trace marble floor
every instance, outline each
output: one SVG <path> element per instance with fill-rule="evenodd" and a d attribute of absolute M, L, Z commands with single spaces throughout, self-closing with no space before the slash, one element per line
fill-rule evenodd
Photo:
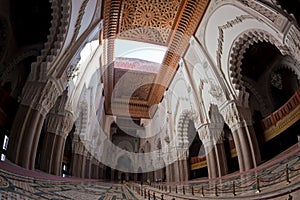
<path fill-rule="evenodd" d="M 82 200 L 80 199 L 89 200 L 118 200 L 122 199 L 135 200 L 140 199 L 136 197 L 126 185 L 105 182 L 101 181 L 93 180 L 88 180 L 86 179 L 82 180 L 69 178 L 64 180 L 58 177 L 51 180 L 42 178 L 44 174 L 40 173 L 40 177 L 36 177 L 39 173 L 38 172 L 34 173 L 35 177 L 33 177 L 28 170 L 28 177 L 25 173 L 16 174 L 8 171 L 0 167 L 0 200 L 12 200 L 17 199 L 15 200 L 40 199 L 51 199 L 60 200 L 71 199 Z"/>

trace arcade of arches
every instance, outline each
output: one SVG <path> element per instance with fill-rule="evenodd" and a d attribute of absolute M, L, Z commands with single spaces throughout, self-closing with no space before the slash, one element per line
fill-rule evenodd
<path fill-rule="evenodd" d="M 175 182 L 218 178 L 232 173 L 246 172 L 273 159 L 297 143 L 300 126 L 300 53 L 299 0 L 280 1 L 264 0 L 259 1 L 245 0 L 179 0 L 169 1 L 107 0 L 63 1 L 34 0 L 28 1 L 5 0 L 0 2 L 0 99 L 1 157 L 26 169 L 43 171 L 55 175 L 118 181 L 122 180 L 144 182 L 162 181 Z"/>

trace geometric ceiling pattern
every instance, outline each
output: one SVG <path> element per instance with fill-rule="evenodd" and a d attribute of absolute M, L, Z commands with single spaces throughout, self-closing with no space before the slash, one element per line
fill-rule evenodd
<path fill-rule="evenodd" d="M 135 41 L 139 41 L 157 44 L 167 46 L 170 35 L 172 28 L 175 23 L 177 13 L 180 7 L 180 4 L 184 2 L 179 0 L 163 0 L 159 1 L 155 0 L 142 1 L 138 0 L 129 0 L 127 1 L 122 1 L 122 10 L 120 23 L 118 33 L 118 38 L 126 39 L 130 39 Z"/>

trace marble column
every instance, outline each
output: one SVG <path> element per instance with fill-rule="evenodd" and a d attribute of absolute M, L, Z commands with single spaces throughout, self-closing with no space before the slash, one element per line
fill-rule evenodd
<path fill-rule="evenodd" d="M 189 179 L 189 173 L 188 162 L 187 158 L 184 160 L 182 160 L 182 164 L 183 170 L 182 168 L 183 174 L 182 172 L 183 176 L 182 181 L 188 181 Z"/>
<path fill-rule="evenodd" d="M 44 139 L 43 144 L 42 151 L 41 149 L 40 165 L 40 169 L 43 171 L 56 175 L 61 175 L 61 171 L 63 156 L 65 142 L 66 138 L 61 136 L 54 133 L 47 132 Z"/>
<path fill-rule="evenodd" d="M 97 177 L 97 171 L 96 168 L 97 170 L 97 165 L 95 160 L 94 157 L 92 157 L 91 162 L 91 178 L 96 179 Z"/>
<path fill-rule="evenodd" d="M 91 161 L 92 158 L 90 153 L 88 153 L 86 157 L 86 161 L 85 174 L 85 178 L 91 178 L 91 171 L 92 159 Z"/>
<path fill-rule="evenodd" d="M 167 182 L 172 182 L 173 178 L 172 165 L 170 164 L 166 166 L 166 176 Z"/>
<path fill-rule="evenodd" d="M 202 142 L 203 146 L 204 146 L 207 164 L 208 173 L 208 177 L 211 178 L 217 178 L 219 175 L 218 165 L 216 152 L 216 148 L 215 143 L 216 145 L 216 139 L 213 134 L 213 131 L 210 131 L 209 124 L 207 124 L 203 126 L 198 131 L 199 137 Z"/>
<path fill-rule="evenodd" d="M 178 176 L 177 181 L 187 181 L 189 176 L 188 169 L 187 158 L 188 160 L 188 151 L 187 149 L 189 148 L 185 147 L 187 148 L 179 149 L 178 150 L 178 154 L 177 152 L 178 158 L 178 162 L 177 160 L 178 166 L 178 172 L 179 172 Z"/>
<path fill-rule="evenodd" d="M 73 153 L 71 163 L 71 172 L 72 176 L 76 177 L 80 177 L 79 168 L 77 163 L 81 162 L 79 160 L 79 154 Z"/>
<path fill-rule="evenodd" d="M 99 178 L 102 179 L 106 179 L 105 174 L 106 176 L 105 169 L 105 165 L 104 167 L 102 163 L 99 163 L 99 170 L 98 168 L 99 172 Z"/>
<path fill-rule="evenodd" d="M 175 182 L 179 182 L 180 180 L 181 173 L 179 165 L 180 165 L 179 161 L 177 160 L 172 164 L 173 166 L 174 173 L 173 176 L 173 181 Z"/>
<path fill-rule="evenodd" d="M 9 160 L 27 169 L 35 169 L 35 164 L 36 154 L 40 136 L 41 131 L 44 121 L 46 115 L 54 104 L 60 92 L 56 88 L 54 81 L 49 81 L 45 83 L 31 82 L 27 82 L 23 90 L 23 94 L 22 101 L 17 112 L 11 131 L 10 136 L 10 141 L 8 145 L 8 150 L 7 155 Z"/>
<path fill-rule="evenodd" d="M 212 142 L 213 141 L 208 141 L 204 143 L 205 148 L 206 156 L 208 171 L 209 178 L 217 178 L 219 176 L 218 171 L 217 161 L 215 151 L 215 147 Z"/>
<path fill-rule="evenodd" d="M 226 154 L 223 141 L 224 140 L 217 142 L 216 146 L 215 146 L 217 162 L 218 164 L 218 173 L 220 177 L 227 174 L 228 172 L 228 168 L 227 163 Z"/>
<path fill-rule="evenodd" d="M 84 178 L 85 167 L 86 163 L 86 152 L 84 144 L 82 142 L 78 141 L 78 138 L 75 134 L 73 141 L 72 148 L 73 150 L 71 167 L 73 176 L 81 178 Z"/>
<path fill-rule="evenodd" d="M 64 110 L 60 112 L 58 108 L 61 106 L 61 102 L 64 107 L 65 101 L 59 101 L 64 98 L 59 98 L 58 102 L 50 112 L 47 116 L 45 123 L 46 131 L 41 152 L 41 170 L 56 175 L 62 175 L 62 165 L 65 146 L 66 139 L 68 134 L 71 130 L 73 126 L 73 117 L 72 113 Z"/>
<path fill-rule="evenodd" d="M 253 161 L 250 148 L 249 141 L 247 137 L 246 130 L 245 132 L 245 127 L 241 127 L 234 131 L 237 132 L 239 139 L 241 143 L 241 148 L 243 156 L 243 158 L 245 170 L 246 171 L 254 167 L 253 162 Z"/>
<path fill-rule="evenodd" d="M 249 108 L 232 103 L 227 106 L 226 113 L 226 120 L 231 130 L 233 137 L 238 157 L 240 171 L 246 171 L 257 166 L 261 161 L 260 153 L 259 148 L 252 124 L 251 112 Z"/>
<path fill-rule="evenodd" d="M 87 161 L 87 153 L 85 149 L 81 156 L 81 163 L 78 164 L 82 166 L 81 169 L 80 174 L 80 178 L 86 178 L 86 172 L 87 168 L 86 170 L 87 163 L 86 165 Z"/>
<path fill-rule="evenodd" d="M 233 130 L 232 135 L 234 142 L 235 146 L 238 159 L 239 167 L 240 172 L 245 171 L 244 156 L 242 152 L 243 152 L 242 149 L 241 142 L 238 134 L 235 130 L 234 132 Z"/>
<path fill-rule="evenodd" d="M 250 144 L 250 146 L 252 154 L 254 165 L 254 167 L 257 167 L 261 162 L 261 157 L 258 141 L 256 136 L 255 131 L 253 126 L 247 126 L 247 131 Z"/>

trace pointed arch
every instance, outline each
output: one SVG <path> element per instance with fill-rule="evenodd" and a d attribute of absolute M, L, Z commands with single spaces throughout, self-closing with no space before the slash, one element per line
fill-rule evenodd
<path fill-rule="evenodd" d="M 193 110 L 183 110 L 183 112 L 179 115 L 178 119 L 177 132 L 176 130 L 177 140 L 177 146 L 179 147 L 183 147 L 187 148 L 188 146 L 188 135 L 187 130 L 189 123 L 189 122 L 191 119 L 194 123 L 195 125 L 196 116 L 197 116 L 195 111 Z"/>
<path fill-rule="evenodd" d="M 242 81 L 241 68 L 243 56 L 246 51 L 249 47 L 255 43 L 262 41 L 270 43 L 278 48 L 282 55 L 289 55 L 289 51 L 288 53 L 287 48 L 271 34 L 263 30 L 256 29 L 256 30 L 247 31 L 242 34 L 234 41 L 233 46 L 230 53 L 229 60 L 230 60 L 228 70 L 229 68 L 229 74 L 231 83 L 236 91 L 245 92 L 245 86 L 243 80 Z"/>

